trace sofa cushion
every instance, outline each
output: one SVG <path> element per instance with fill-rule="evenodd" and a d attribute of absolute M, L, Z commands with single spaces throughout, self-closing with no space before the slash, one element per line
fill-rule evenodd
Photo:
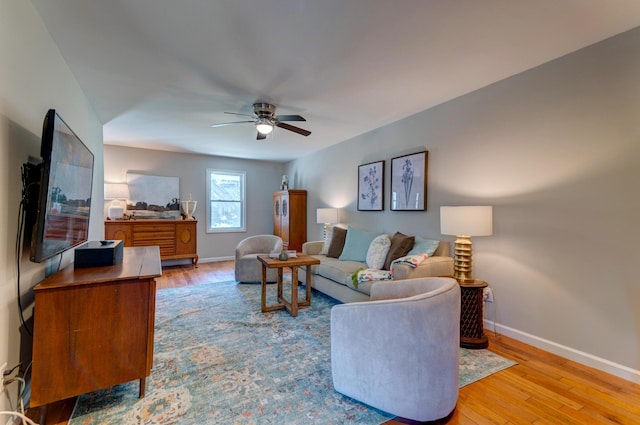
<path fill-rule="evenodd" d="M 339 259 L 343 261 L 355 261 L 366 262 L 367 253 L 370 245 L 374 238 L 380 234 L 379 232 L 371 232 L 362 230 L 348 226 L 344 247 L 340 256 Z"/>
<path fill-rule="evenodd" d="M 412 248 L 414 244 L 415 238 L 414 236 L 407 236 L 400 232 L 396 232 L 391 239 L 391 245 L 384 264 L 384 270 L 390 270 L 391 263 L 395 260 L 406 255 Z"/>
<path fill-rule="evenodd" d="M 368 267 L 372 269 L 382 269 L 384 265 L 391 243 L 389 236 L 385 234 L 383 234 L 374 238 L 369 247 L 366 257 L 366 262 Z"/>
<path fill-rule="evenodd" d="M 352 280 L 352 275 L 359 269 L 366 267 L 365 263 L 353 261 L 343 261 L 327 257 L 326 260 L 317 266 L 317 274 L 334 281 L 342 285 L 346 285 L 351 286 Z"/>
<path fill-rule="evenodd" d="M 430 258 L 434 253 L 439 245 L 440 241 L 436 240 L 426 239 L 419 236 L 415 236 L 415 241 L 413 247 L 406 255 L 427 254 Z"/>
<path fill-rule="evenodd" d="M 331 241 L 327 254 L 328 257 L 339 258 L 343 250 L 347 233 L 347 229 L 342 228 L 340 227 L 334 226 L 333 229 Z"/>

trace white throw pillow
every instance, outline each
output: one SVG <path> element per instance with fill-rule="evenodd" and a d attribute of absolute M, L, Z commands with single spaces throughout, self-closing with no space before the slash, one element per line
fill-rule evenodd
<path fill-rule="evenodd" d="M 369 247 L 367 252 L 366 259 L 367 266 L 372 269 L 382 269 L 384 265 L 387 255 L 391 245 L 391 241 L 388 235 L 383 234 L 374 238 Z"/>

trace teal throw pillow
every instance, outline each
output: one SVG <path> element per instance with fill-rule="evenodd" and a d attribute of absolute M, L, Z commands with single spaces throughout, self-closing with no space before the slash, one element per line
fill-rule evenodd
<path fill-rule="evenodd" d="M 416 236 L 413 248 L 409 251 L 407 255 L 415 255 L 419 254 L 424 253 L 431 257 L 438 247 L 440 241 L 434 240 L 426 239 Z"/>
<path fill-rule="evenodd" d="M 367 253 L 370 245 L 374 238 L 381 233 L 361 230 L 348 226 L 344 247 L 340 256 L 339 255 L 339 260 L 344 261 L 357 261 L 366 262 Z"/>

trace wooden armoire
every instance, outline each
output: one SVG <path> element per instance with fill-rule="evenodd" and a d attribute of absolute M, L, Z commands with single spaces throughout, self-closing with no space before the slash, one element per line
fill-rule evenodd
<path fill-rule="evenodd" d="M 296 190 L 295 189 L 278 191 L 273 193 L 274 235 L 282 237 L 284 249 L 295 250 L 299 252 L 302 250 L 302 245 L 306 240 L 306 200 L 307 194 L 306 190 Z"/>

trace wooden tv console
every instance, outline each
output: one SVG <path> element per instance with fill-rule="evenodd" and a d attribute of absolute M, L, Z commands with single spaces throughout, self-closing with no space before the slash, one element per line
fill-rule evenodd
<path fill-rule="evenodd" d="M 192 259 L 193 264 L 197 265 L 198 260 L 197 249 L 197 220 L 142 219 L 137 220 L 105 220 L 105 239 L 112 240 L 124 240 L 124 247 L 137 246 L 146 246 L 155 245 L 160 247 L 161 260 Z"/>
<path fill-rule="evenodd" d="M 146 379 L 152 369 L 154 340 L 156 278 L 162 275 L 159 250 L 157 246 L 124 248 L 122 262 L 113 266 L 82 268 L 74 268 L 72 264 L 47 278 L 34 287 L 35 296 L 31 402 L 31 407 L 44 406 L 42 416 L 46 416 L 46 404 L 134 380 L 140 380 L 140 397 L 144 396 Z"/>

